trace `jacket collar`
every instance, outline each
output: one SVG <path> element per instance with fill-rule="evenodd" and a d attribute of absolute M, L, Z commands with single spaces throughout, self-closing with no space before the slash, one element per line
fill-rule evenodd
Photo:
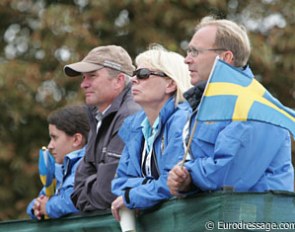
<path fill-rule="evenodd" d="M 160 118 L 159 125 L 160 127 L 165 124 L 168 119 L 175 110 L 176 109 L 175 102 L 175 97 L 173 96 L 169 98 L 164 105 L 161 110 L 159 114 L 159 120 Z"/>
<path fill-rule="evenodd" d="M 73 165 L 80 159 L 84 156 L 85 152 L 85 147 L 87 146 L 84 146 L 84 147 L 78 150 L 73 151 L 65 156 L 62 168 L 64 177 L 68 175 L 69 174 L 71 170 Z"/>
<path fill-rule="evenodd" d="M 207 81 L 201 81 L 200 83 L 195 86 L 191 88 L 183 94 L 184 97 L 188 102 L 193 110 L 195 110 L 199 104 L 205 88 L 206 86 Z"/>

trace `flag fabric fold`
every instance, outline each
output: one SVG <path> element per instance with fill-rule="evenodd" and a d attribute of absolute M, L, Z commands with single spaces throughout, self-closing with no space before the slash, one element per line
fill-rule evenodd
<path fill-rule="evenodd" d="M 197 121 L 217 121 L 224 120 L 241 121 L 254 120 L 268 123 L 288 129 L 295 139 L 295 111 L 283 105 L 275 98 L 255 79 L 246 75 L 240 70 L 226 63 L 218 58 L 216 59 L 206 86 L 199 108 L 197 116 Z"/>
<path fill-rule="evenodd" d="M 50 197 L 50 196 L 54 195 L 56 187 L 55 170 L 55 162 L 54 158 L 50 153 L 44 146 L 39 152 L 39 173 L 41 181 L 45 189 L 46 196 Z"/>

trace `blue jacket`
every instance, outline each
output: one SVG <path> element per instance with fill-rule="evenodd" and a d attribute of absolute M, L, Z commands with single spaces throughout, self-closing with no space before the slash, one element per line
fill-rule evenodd
<path fill-rule="evenodd" d="M 123 196 L 125 205 L 129 208 L 145 208 L 153 206 L 161 201 L 171 197 L 167 184 L 167 175 L 170 170 L 178 161 L 178 154 L 183 154 L 184 148 L 182 138 L 182 133 L 183 127 L 188 119 L 191 112 L 189 105 L 186 103 L 179 104 L 176 108 L 173 98 L 170 98 L 166 103 L 160 112 L 159 132 L 155 139 L 153 146 L 159 171 L 159 179 L 145 178 L 142 173 L 141 166 L 141 161 L 144 139 L 141 123 L 146 117 L 145 113 L 142 111 L 126 119 L 119 133 L 125 144 L 116 173 L 115 179 L 112 182 L 112 191 L 116 196 Z"/>
<path fill-rule="evenodd" d="M 191 174 L 194 185 L 204 191 L 209 190 L 219 190 L 225 186 L 229 186 L 233 187 L 235 191 L 242 191 L 259 192 L 271 190 L 279 190 L 294 191 L 294 173 L 291 161 L 291 142 L 289 132 L 286 130 L 276 126 L 258 121 L 232 122 L 226 122 L 199 122 L 193 140 L 191 147 L 191 152 L 193 160 L 186 162 L 185 166 Z"/>
<path fill-rule="evenodd" d="M 236 122 L 226 121 L 220 122 L 198 122 L 197 128 L 193 138 L 190 151 L 192 160 L 186 162 L 185 166 L 189 171 L 191 175 L 193 183 L 197 189 L 204 191 L 211 190 L 219 190 L 226 186 L 231 186 L 236 191 L 261 192 L 271 190 L 279 190 L 294 191 L 294 172 L 291 160 L 291 141 L 289 132 L 282 128 L 266 123 L 255 121 Z M 196 111 L 191 118 L 190 131 L 196 119 Z M 249 68 L 243 71 L 249 75 L 253 76 Z"/>
<path fill-rule="evenodd" d="M 55 175 L 57 182 L 57 188 L 56 192 L 48 201 L 46 205 L 46 212 L 50 218 L 57 218 L 61 217 L 65 215 L 79 212 L 75 207 L 71 199 L 71 195 L 73 191 L 75 174 L 76 169 L 78 165 L 85 153 L 85 147 L 81 149 L 74 151 L 70 153 L 65 156 L 63 165 L 55 165 Z M 36 199 L 35 199 L 30 202 L 27 208 L 27 214 L 32 218 L 36 218 L 33 213 L 33 206 Z M 40 192 L 39 195 L 45 195 L 44 187 Z"/>

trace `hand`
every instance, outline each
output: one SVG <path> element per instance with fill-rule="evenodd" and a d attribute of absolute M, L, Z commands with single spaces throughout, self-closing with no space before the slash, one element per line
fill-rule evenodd
<path fill-rule="evenodd" d="M 177 196 L 181 196 L 182 195 L 178 192 L 182 192 L 189 191 L 191 185 L 192 179 L 191 181 L 191 176 L 185 167 L 180 167 L 179 165 L 175 165 L 170 171 L 168 175 L 167 184 L 169 188 L 170 193 L 173 195 Z"/>
<path fill-rule="evenodd" d="M 124 203 L 123 198 L 124 197 L 120 196 L 118 197 L 112 202 L 111 209 L 113 215 L 116 220 L 119 221 L 121 220 L 120 216 L 119 211 L 122 207 L 125 207 Z"/>
<path fill-rule="evenodd" d="M 33 208 L 34 214 L 37 219 L 40 220 L 43 218 L 41 217 L 47 215 L 46 210 L 46 204 L 48 200 L 48 197 L 47 197 L 43 195 L 42 195 L 37 198 L 36 199 L 34 203 Z"/>
<path fill-rule="evenodd" d="M 38 200 L 40 204 L 40 213 L 45 216 L 47 216 L 46 207 L 46 205 L 49 199 L 47 196 L 42 195 L 42 196 L 39 197 Z"/>
<path fill-rule="evenodd" d="M 35 216 L 38 220 L 41 220 L 42 216 L 40 210 L 40 202 L 38 201 L 38 197 L 37 200 L 36 198 L 33 206 L 33 212 Z"/>

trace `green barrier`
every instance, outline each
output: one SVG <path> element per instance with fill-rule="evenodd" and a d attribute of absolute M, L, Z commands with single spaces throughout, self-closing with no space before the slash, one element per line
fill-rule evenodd
<path fill-rule="evenodd" d="M 138 232 L 159 232 L 157 231 L 170 232 L 179 231 L 183 232 L 214 231 L 295 231 L 295 193 L 291 192 L 246 193 L 222 192 L 217 192 L 213 193 L 206 193 L 187 198 L 179 199 L 174 198 L 158 206 L 148 210 L 143 211 L 136 219 L 136 227 Z M 6 221 L 0 223 L 0 231 L 37 232 L 43 231 L 46 232 L 88 232 L 121 231 L 119 224 L 115 220 L 108 210 L 103 212 L 95 212 L 88 214 L 70 216 L 58 219 L 51 219 L 43 221 L 26 220 Z"/>

